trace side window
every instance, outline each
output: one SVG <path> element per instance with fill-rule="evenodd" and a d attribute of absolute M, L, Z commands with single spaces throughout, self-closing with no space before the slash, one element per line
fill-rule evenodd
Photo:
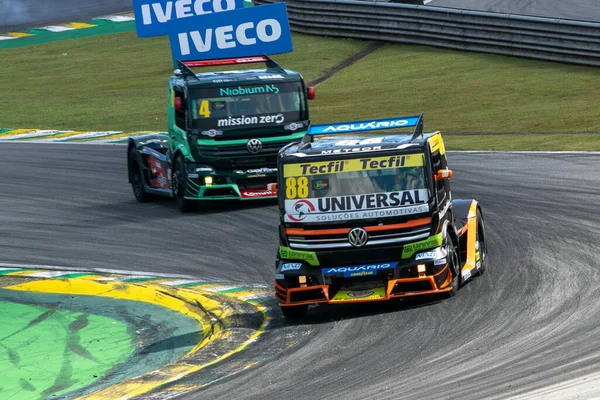
<path fill-rule="evenodd" d="M 187 113 L 187 104 L 185 98 L 184 92 L 180 90 L 175 89 L 175 96 L 182 98 L 181 109 L 179 110 L 175 110 L 175 120 L 177 127 L 184 130 L 186 129 Z"/>
<path fill-rule="evenodd" d="M 435 182 L 435 186 L 437 195 L 437 200 L 438 204 L 442 204 L 442 203 L 446 198 L 446 185 L 444 180 L 440 180 Z M 442 159 L 438 151 L 432 154 L 432 166 L 433 174 L 436 174 L 438 170 L 442 169 L 441 162 L 442 164 Z"/>

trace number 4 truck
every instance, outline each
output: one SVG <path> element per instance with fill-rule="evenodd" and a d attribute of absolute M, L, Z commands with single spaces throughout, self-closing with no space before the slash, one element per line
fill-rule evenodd
<path fill-rule="evenodd" d="M 202 61 L 178 62 L 179 68 L 169 80 L 167 99 L 168 134 L 143 135 L 130 138 L 128 145 L 128 174 L 135 198 L 140 202 L 150 201 L 154 196 L 170 196 L 175 198 L 181 212 L 193 210 L 199 200 L 224 200 L 229 199 L 252 200 L 276 197 L 276 192 L 269 190 L 268 185 L 277 181 L 276 161 L 278 152 L 282 147 L 303 137 L 309 125 L 308 99 L 314 98 L 314 89 L 306 86 L 300 73 L 283 68 L 267 56 L 255 57 Z M 192 67 L 247 64 L 265 61 L 267 68 L 194 74 Z"/>

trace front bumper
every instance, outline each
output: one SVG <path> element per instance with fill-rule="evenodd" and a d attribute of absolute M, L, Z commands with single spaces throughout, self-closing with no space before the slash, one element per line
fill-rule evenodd
<path fill-rule="evenodd" d="M 315 266 L 315 260 L 295 261 L 285 259 L 279 260 L 276 270 L 275 295 L 281 306 L 289 306 L 324 303 L 331 304 L 383 301 L 398 298 L 444 293 L 452 290 L 453 273 L 447 261 L 445 248 L 439 247 L 431 250 L 416 253 L 408 259 L 357 265 L 335 266 Z"/>
<path fill-rule="evenodd" d="M 233 199 L 242 200 L 249 200 L 272 199 L 277 198 L 277 192 L 269 190 L 267 186 L 271 183 L 277 183 L 277 172 L 276 168 L 258 168 L 246 170 L 218 170 L 209 166 L 189 163 L 191 164 L 186 164 L 188 178 L 186 182 L 185 198 L 189 200 L 229 200 Z"/>
<path fill-rule="evenodd" d="M 447 266 L 435 276 L 394 279 L 389 280 L 382 285 L 370 288 L 350 289 L 339 288 L 334 290 L 331 285 L 315 285 L 292 288 L 285 288 L 276 279 L 275 284 L 275 295 L 281 306 L 290 306 L 321 303 L 334 304 L 365 302 L 387 301 L 394 298 L 398 298 L 436 294 L 448 292 L 453 289 L 451 285 L 452 275 Z"/>

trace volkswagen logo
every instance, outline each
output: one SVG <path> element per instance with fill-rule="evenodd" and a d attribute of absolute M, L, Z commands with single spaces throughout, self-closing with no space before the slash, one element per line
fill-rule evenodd
<path fill-rule="evenodd" d="M 250 154 L 257 154 L 261 152 L 262 148 L 262 142 L 258 139 L 250 139 L 247 143 L 247 149 Z"/>
<path fill-rule="evenodd" d="M 348 236 L 348 240 L 350 244 L 354 247 L 361 247 L 365 246 L 368 240 L 368 235 L 366 231 L 362 228 L 354 228 L 349 232 Z"/>

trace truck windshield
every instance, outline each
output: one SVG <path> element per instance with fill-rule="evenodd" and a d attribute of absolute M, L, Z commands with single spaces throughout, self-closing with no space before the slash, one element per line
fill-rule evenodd
<path fill-rule="evenodd" d="M 208 129 L 221 130 L 225 129 L 283 125 L 301 121 L 304 114 L 305 107 L 304 103 L 305 99 L 300 82 L 269 83 L 261 82 L 260 84 L 250 85 L 221 86 L 194 90 L 189 94 L 193 129 Z"/>
<path fill-rule="evenodd" d="M 366 157 L 358 159 L 289 164 L 284 165 L 284 179 L 282 191 L 285 197 L 286 222 L 322 222 L 399 216 L 427 212 L 430 194 L 425 176 L 423 154 L 411 154 L 380 157 Z"/>

